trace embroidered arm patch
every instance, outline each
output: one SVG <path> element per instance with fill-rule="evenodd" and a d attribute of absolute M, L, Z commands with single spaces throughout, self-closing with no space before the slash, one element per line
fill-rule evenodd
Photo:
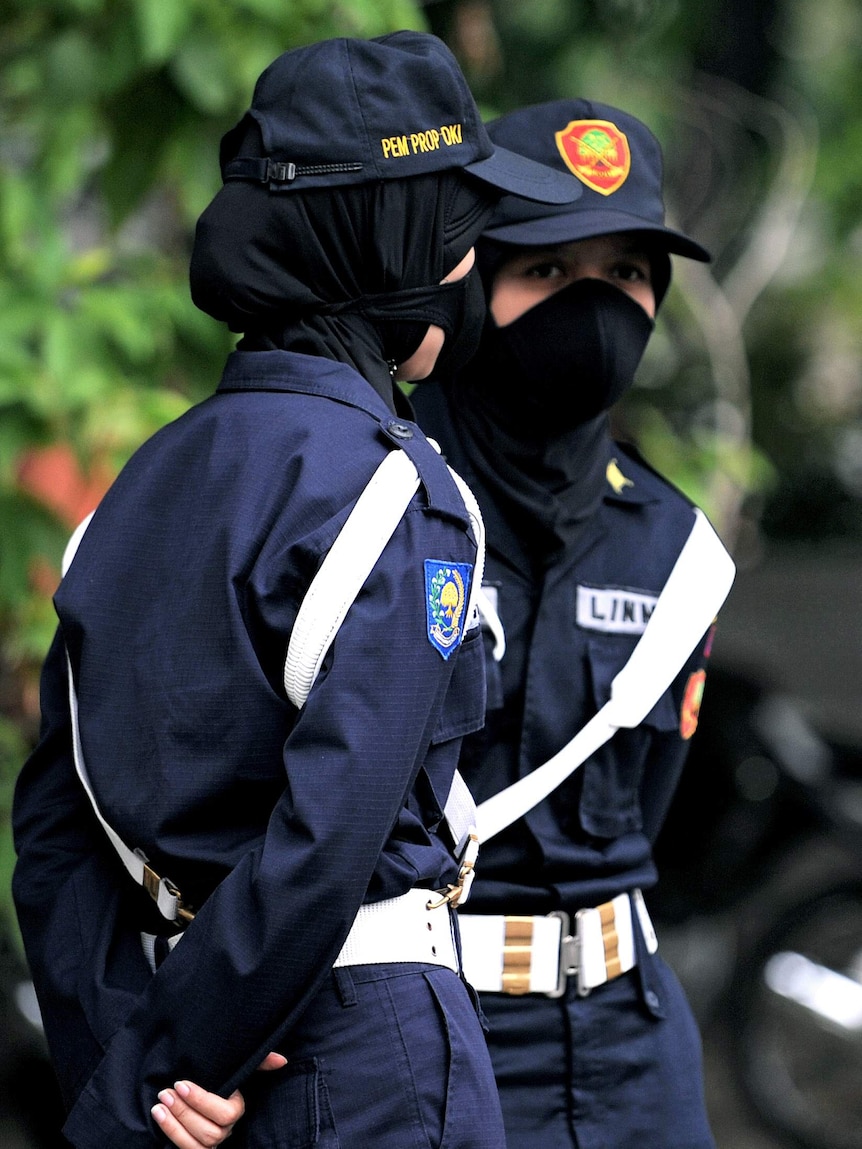
<path fill-rule="evenodd" d="M 426 599 L 427 633 L 430 642 L 446 660 L 462 641 L 465 626 L 464 618 L 473 565 L 426 559 L 424 563 Z"/>

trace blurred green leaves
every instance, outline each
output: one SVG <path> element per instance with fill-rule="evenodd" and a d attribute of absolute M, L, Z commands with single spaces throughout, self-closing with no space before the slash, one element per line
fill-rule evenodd
<path fill-rule="evenodd" d="M 332 35 L 376 35 L 402 27 L 423 27 L 421 14 L 408 0 L 5 0 L 0 17 L 0 912 L 6 894 L 12 847 L 4 830 L 12 783 L 38 722 L 37 674 L 54 626 L 51 600 L 63 547 L 74 524 L 93 506 L 120 466 L 147 436 L 213 389 L 232 340 L 224 328 L 193 308 L 187 286 L 188 258 L 195 220 L 218 187 L 218 140 L 247 107 L 257 76 L 282 50 Z"/>

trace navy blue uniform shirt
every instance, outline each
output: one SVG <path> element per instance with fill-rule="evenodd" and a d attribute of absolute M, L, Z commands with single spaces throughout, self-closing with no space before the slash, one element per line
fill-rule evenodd
<path fill-rule="evenodd" d="M 76 678 L 85 759 L 103 814 L 129 846 L 144 848 L 157 872 L 170 876 L 198 912 L 178 946 L 151 977 L 140 949 L 139 930 L 171 932 L 125 872 L 93 814 L 73 767 L 63 645 L 56 640 L 43 674 L 43 736 L 20 776 L 13 815 L 18 850 L 15 895 L 49 1041 L 70 1114 L 65 1133 L 76 1147 L 149 1146 L 162 1140 L 148 1113 L 159 1090 L 183 1076 L 226 1094 L 247 1077 L 294 1023 L 328 975 L 360 904 L 452 882 L 456 869 L 441 816 L 464 734 L 480 727 L 485 702 L 481 642 L 476 631 L 446 660 L 427 635 L 424 560 L 473 564 L 477 555 L 464 507 L 445 465 L 415 426 L 395 421 L 373 389 L 349 367 L 315 357 L 273 351 L 232 354 L 217 393 L 153 437 L 135 454 L 99 507 L 55 601 Z M 291 627 L 310 581 L 377 465 L 395 448 L 405 449 L 418 468 L 423 484 L 343 623 L 304 709 L 298 713 L 285 697 L 281 675 Z"/>
<path fill-rule="evenodd" d="M 542 575 L 462 451 L 445 398 L 435 385 L 420 388 L 415 400 L 422 428 L 441 443 L 450 463 L 472 487 L 481 505 L 487 533 L 485 584 L 497 606 L 508 644 L 502 662 L 494 662 L 487 642 L 488 708 L 484 730 L 465 739 L 460 767 L 478 803 L 537 768 L 563 747 L 610 698 L 610 684 L 631 654 L 692 527 L 695 514 L 689 501 L 625 447 L 608 439 L 609 476 L 603 501 L 572 549 L 562 550 Z M 620 731 L 544 801 L 513 825 L 482 846 L 467 913 L 543 914 L 560 908 L 571 913 L 637 887 L 648 888 L 657 880 L 651 850 L 678 781 L 696 720 L 708 640 L 707 635 L 639 728 Z"/>

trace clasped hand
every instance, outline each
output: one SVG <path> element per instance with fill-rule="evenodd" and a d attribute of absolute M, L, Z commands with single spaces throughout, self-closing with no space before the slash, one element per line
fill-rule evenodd
<path fill-rule="evenodd" d="M 171 1088 L 166 1088 L 159 1093 L 159 1103 L 152 1108 L 152 1115 L 164 1134 L 180 1149 L 210 1149 L 226 1140 L 245 1111 L 244 1099 L 239 1089 L 226 1099 L 207 1091 L 190 1081 L 179 1081 Z M 264 1071 L 281 1069 L 288 1060 L 279 1053 L 269 1053 L 258 1068 Z"/>

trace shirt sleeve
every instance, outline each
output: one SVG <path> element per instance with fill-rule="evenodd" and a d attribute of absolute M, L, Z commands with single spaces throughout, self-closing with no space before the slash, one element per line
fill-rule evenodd
<path fill-rule="evenodd" d="M 678 717 L 678 729 L 657 734 L 651 745 L 644 769 L 641 797 L 644 833 L 654 844 L 666 818 L 689 752 L 692 738 L 695 734 L 706 680 L 706 670 L 715 630 L 715 623 L 698 644 L 683 669 L 672 684 L 670 691 Z"/>
<path fill-rule="evenodd" d="M 285 789 L 270 816 L 264 839 L 246 854 L 203 905 L 178 946 L 142 988 L 135 982 L 117 1006 L 124 1019 L 104 1042 L 103 1051 L 73 1105 L 64 1132 L 76 1149 L 103 1149 L 104 1144 L 123 1144 L 131 1149 L 163 1143 L 149 1113 L 160 1088 L 183 1076 L 225 1095 L 243 1081 L 286 1033 L 321 985 L 339 951 L 422 766 L 441 713 L 456 658 L 443 659 L 426 637 L 424 558 L 473 563 L 476 553 L 464 529 L 415 508 L 405 517 L 335 638 L 329 667 L 322 673 L 284 746 Z M 85 946 L 97 935 L 109 938 L 100 951 L 127 950 L 135 935 L 106 893 L 102 908 L 108 922 L 84 922 Z M 34 844 L 40 832 L 22 822 L 22 880 L 46 863 Z M 105 993 L 93 988 L 87 952 L 80 953 L 81 1000 Z M 86 836 L 67 843 L 72 868 L 85 866 Z M 43 970 L 57 953 L 49 944 L 38 964 Z M 45 874 L 38 880 L 48 902 Z"/>

